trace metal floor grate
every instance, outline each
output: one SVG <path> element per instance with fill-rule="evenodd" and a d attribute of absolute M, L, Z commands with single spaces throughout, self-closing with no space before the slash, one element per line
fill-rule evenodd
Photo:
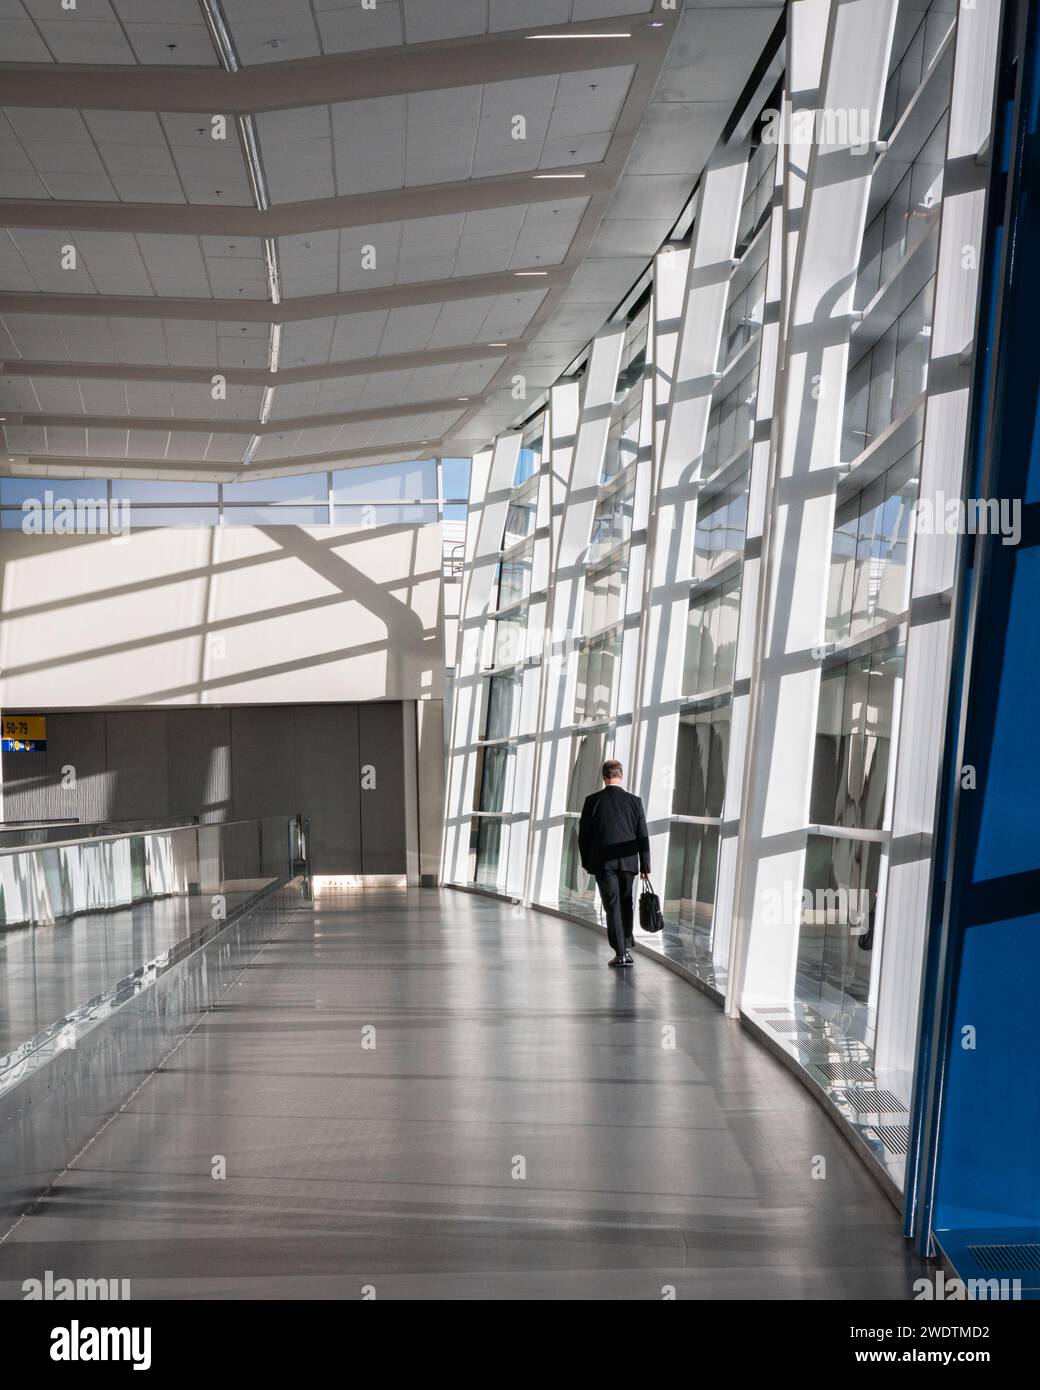
<path fill-rule="evenodd" d="M 814 1035 L 809 1032 L 809 1025 L 793 1019 L 779 1019 L 777 1020 L 770 1020 L 768 1026 L 778 1033 L 786 1034 L 797 1033 L 810 1037 Z"/>
<path fill-rule="evenodd" d="M 825 1039 L 818 1039 L 815 1045 L 809 1050 L 808 1057 L 810 1061 L 821 1063 L 861 1063 L 869 1068 L 871 1061 L 871 1056 L 868 1049 L 842 1041 L 829 1041 Z M 871 1080 L 875 1079 L 872 1071 Z"/>
<path fill-rule="evenodd" d="M 1035 1271 L 1040 1269 L 1040 1244 L 1032 1243 L 1021 1244 L 971 1245 L 966 1248 L 979 1267 L 987 1272 L 1011 1272 L 1025 1270 Z"/>
<path fill-rule="evenodd" d="M 875 1076 L 869 1068 L 855 1061 L 835 1062 L 827 1062 L 813 1061 L 816 1068 L 829 1080 L 833 1082 L 842 1081 L 851 1083 L 862 1082 L 872 1086 L 875 1081 Z"/>
<path fill-rule="evenodd" d="M 858 1114 L 906 1114 L 907 1106 L 891 1092 L 863 1087 L 851 1087 L 840 1093 L 854 1108 Z"/>
<path fill-rule="evenodd" d="M 871 1127 L 871 1132 L 875 1135 L 889 1152 L 904 1156 L 908 1153 L 910 1138 L 909 1126 L 895 1125 L 877 1125 Z"/>

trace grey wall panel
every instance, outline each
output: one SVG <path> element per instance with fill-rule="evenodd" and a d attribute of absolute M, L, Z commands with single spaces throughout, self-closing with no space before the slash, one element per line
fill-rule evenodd
<path fill-rule="evenodd" d="M 187 708 L 167 710 L 169 813 L 175 818 L 198 814 L 204 823 L 231 818 L 231 732 L 230 711 L 226 709 Z"/>
<path fill-rule="evenodd" d="M 407 873 L 405 735 L 413 740 L 411 760 L 416 761 L 414 706 L 405 720 L 402 702 L 378 703 L 122 711 L 48 714 L 48 750 L 41 754 L 4 754 L 5 816 L 8 820 L 49 819 L 67 816 L 98 820 L 200 816 L 205 821 L 302 814 L 311 820 L 311 863 L 315 874 Z M 425 710 L 417 795 L 426 802 L 420 819 L 425 872 L 435 872 L 435 851 L 440 835 L 440 705 Z M 61 788 L 61 767 L 75 767 L 76 787 Z M 372 767 L 376 786 L 362 789 L 362 767 Z"/>
<path fill-rule="evenodd" d="M 295 707 L 295 808 L 311 819 L 311 869 L 316 874 L 347 874 L 362 872 L 361 835 L 361 801 L 358 748 L 358 705 L 315 705 Z"/>
<path fill-rule="evenodd" d="M 126 710 L 107 712 L 106 717 L 107 765 L 110 782 L 109 803 L 111 819 L 119 820 L 163 818 L 169 816 L 167 726 L 167 713 L 160 710 Z"/>
<path fill-rule="evenodd" d="M 3 753 L 4 815 L 5 820 L 55 819 L 73 817 L 85 821 L 105 820 L 111 817 L 110 779 L 107 773 L 105 714 L 99 711 L 47 714 L 47 750 L 39 753 Z M 62 767 L 74 769 L 74 785 L 63 786 Z"/>
<path fill-rule="evenodd" d="M 294 709 L 290 706 L 235 708 L 231 710 L 231 750 L 232 802 L 234 819 L 247 819 L 290 814 L 297 811 L 294 769 L 295 754 Z"/>
<path fill-rule="evenodd" d="M 361 769 L 361 824 L 363 872 L 367 874 L 404 874 L 406 870 L 406 829 L 404 811 L 404 768 L 402 752 L 402 714 L 400 703 L 374 703 L 359 706 L 358 746 Z M 366 780 L 375 782 L 366 790 Z"/>

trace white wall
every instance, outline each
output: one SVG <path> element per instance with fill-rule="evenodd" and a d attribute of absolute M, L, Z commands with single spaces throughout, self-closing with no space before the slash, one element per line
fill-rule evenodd
<path fill-rule="evenodd" d="M 25 535 L 19 530 L 0 530 L 0 708 L 42 708 L 264 703 L 442 698 L 444 657 L 440 605 L 441 533 L 438 524 L 415 527 L 246 527 L 137 529 L 121 537 Z"/>

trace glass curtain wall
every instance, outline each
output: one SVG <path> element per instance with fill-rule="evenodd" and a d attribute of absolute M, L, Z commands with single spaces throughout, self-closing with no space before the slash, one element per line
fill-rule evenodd
<path fill-rule="evenodd" d="M 581 616 L 581 633 L 577 641 L 575 698 L 573 721 L 577 731 L 573 741 L 559 894 L 561 904 L 586 913 L 596 911 L 594 882 L 581 870 L 577 847 L 577 821 L 585 797 L 602 786 L 600 771 L 608 746 L 608 732 L 615 714 L 624 635 L 624 614 L 633 524 L 643 393 L 646 370 L 650 306 L 649 298 L 632 312 L 627 324 L 615 390 L 615 407 L 605 449 L 588 548 Z M 585 733 L 585 725 L 596 726 Z"/>
<path fill-rule="evenodd" d="M 545 418 L 541 414 L 523 434 L 502 534 L 485 653 L 483 730 L 475 780 L 470 846 L 471 879 L 494 890 L 500 884 L 509 818 L 514 800 L 514 770 L 524 682 L 524 670 L 529 651 L 529 619 L 539 481 L 543 452 Z"/>
<path fill-rule="evenodd" d="M 63 534 L 81 532 L 86 524 L 103 533 L 114 529 L 183 526 L 378 526 L 428 524 L 459 510 L 468 489 L 469 459 L 428 459 L 389 464 L 365 465 L 306 475 L 285 475 L 228 483 L 122 478 L 84 478 L 6 477 L 0 480 L 0 528 L 25 529 L 33 516 L 48 533 Z M 442 491 L 438 481 L 441 473 L 453 480 L 450 489 Z"/>
<path fill-rule="evenodd" d="M 755 141 L 750 148 L 737 236 L 737 260 L 731 279 L 717 362 L 719 382 L 709 416 L 700 473 L 703 489 L 698 499 L 682 682 L 684 705 L 680 717 L 663 907 L 667 919 L 701 945 L 709 945 L 714 922 L 720 837 L 730 740 L 732 694 L 751 474 L 749 449 L 754 436 L 767 284 L 768 214 L 774 193 L 776 144 Z M 766 109 L 780 101 L 775 93 Z"/>
<path fill-rule="evenodd" d="M 902 834 L 921 806 L 929 816 L 940 776 L 944 665 L 935 671 L 935 722 L 932 726 L 927 651 L 948 653 L 953 621 L 936 598 L 926 634 L 908 621 L 921 474 L 951 497 L 958 487 L 966 432 L 961 401 L 928 379 L 937 304 L 947 341 L 969 348 L 976 339 L 977 313 L 969 302 L 977 273 L 936 252 L 941 235 L 952 248 L 976 235 L 996 149 L 985 111 L 953 83 L 954 58 L 969 75 L 976 59 L 990 60 L 998 42 L 993 7 L 960 7 L 958 0 L 900 0 L 894 25 L 863 15 L 863 61 L 874 74 L 881 129 L 871 127 L 863 159 L 840 163 L 849 197 L 826 181 L 826 161 L 809 160 L 802 173 L 776 163 L 777 143 L 766 132 L 790 101 L 782 84 L 758 110 L 741 109 L 714 167 L 726 176 L 702 181 L 688 232 L 694 264 L 710 240 L 717 273 L 729 278 L 724 303 L 689 276 L 680 310 L 648 353 L 642 303 L 628 325 L 585 556 L 572 666 L 550 728 L 538 730 L 560 787 L 553 814 L 532 825 L 534 849 L 544 851 L 536 899 L 595 911 L 589 880 L 579 871 L 574 832 L 583 798 L 599 786 L 599 763 L 623 747 L 627 776 L 652 798 L 651 834 L 670 929 L 658 948 L 693 964 L 702 980 L 732 1001 L 752 1000 L 748 1015 L 765 1030 L 782 1017 L 772 1041 L 794 1049 L 793 1016 L 853 1057 L 889 1089 L 899 1107 L 910 1075 L 922 931 L 915 905 L 930 872 L 926 854 L 899 855 L 898 873 L 889 874 L 893 814 Z M 530 603 L 530 522 L 514 496 L 495 612 L 495 643 L 511 652 L 525 628 Z M 790 332 L 791 296 L 815 288 L 801 254 L 808 227 L 827 249 L 837 284 L 850 287 L 850 320 Z M 682 323 L 680 363 L 697 362 L 690 381 L 678 366 L 658 400 L 644 545 L 639 382 L 646 357 L 660 363 L 663 381 L 675 322 Z M 803 12 L 801 39 L 817 43 L 822 72 L 837 82 L 861 61 L 838 43 L 836 24 L 818 32 Z M 813 408 L 798 355 L 809 345 L 839 419 Z M 766 808 L 792 850 L 772 854 L 749 829 Z M 936 533 L 935 561 L 915 582 L 929 600 L 933 573 L 943 573 L 959 544 Z M 781 884 L 792 904 L 770 938 L 760 888 L 772 892 Z M 660 458 L 661 439 L 671 450 L 679 400 L 694 403 L 678 460 Z M 978 150 L 958 155 L 955 199 L 946 160 L 951 131 L 961 144 L 978 134 Z M 816 504 L 791 524 L 789 474 Z M 671 503 L 689 540 L 675 562 Z M 810 766 L 787 767 L 789 745 L 811 750 Z M 738 147 L 747 159 L 742 187 L 728 176 Z M 899 746 L 904 684 L 913 722 Z M 639 574 L 643 609 L 628 594 L 630 568 Z M 735 249 L 718 251 L 719 228 L 733 228 Z M 509 771 L 488 773 L 487 802 Z M 988 92 L 994 76 L 978 61 L 979 90 Z M 581 422 L 589 446 L 603 423 Z M 566 779 L 562 864 L 556 862 Z M 675 633 L 676 594 L 686 634 Z"/>
<path fill-rule="evenodd" d="M 890 768 L 902 685 L 913 534 L 912 518 L 919 491 L 921 444 L 884 461 L 899 428 L 921 414 L 927 386 L 950 101 L 951 62 L 944 63 L 956 19 L 956 0 L 933 0 L 929 6 L 903 3 L 898 14 L 882 121 L 882 136 L 890 142 L 874 168 L 854 302 L 862 315 L 852 334 L 840 452 L 850 470 L 837 492 L 824 636 L 834 648 L 821 673 L 807 851 L 799 917 L 796 996 L 840 1020 L 852 1036 L 871 1041 L 874 1027 L 875 958 L 882 926 L 878 911 L 887 872 Z"/>

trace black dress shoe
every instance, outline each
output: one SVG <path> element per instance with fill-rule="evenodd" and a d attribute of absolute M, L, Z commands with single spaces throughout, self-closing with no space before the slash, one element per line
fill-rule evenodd
<path fill-rule="evenodd" d="M 615 957 L 608 961 L 608 966 L 615 967 L 625 964 L 625 960 L 622 956 L 616 955 Z"/>
<path fill-rule="evenodd" d="M 620 963 L 626 966 L 634 965 L 634 960 L 631 954 L 627 950 Z"/>

